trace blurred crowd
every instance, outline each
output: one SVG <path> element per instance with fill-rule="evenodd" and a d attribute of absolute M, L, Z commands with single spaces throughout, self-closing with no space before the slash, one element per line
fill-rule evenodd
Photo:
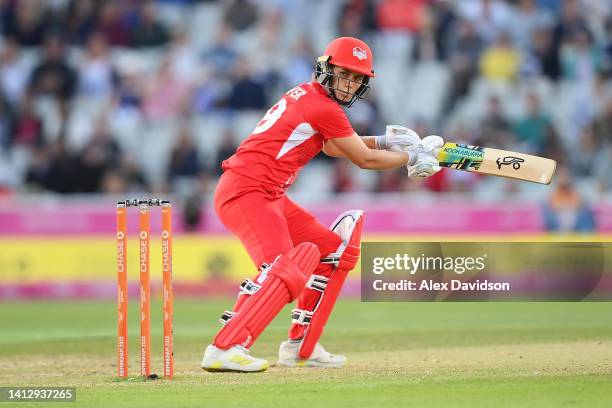
<path fill-rule="evenodd" d="M 347 111 L 358 134 L 383 134 L 385 124 L 409 125 L 422 135 L 439 134 L 449 140 L 531 153 L 556 159 L 563 170 L 564 187 L 581 185 L 592 193 L 609 192 L 612 183 L 612 101 L 612 7 L 607 0 L 335 0 L 227 0 L 223 1 L 169 0 L 0 0 L 0 191 L 76 193 L 145 191 L 182 193 L 210 191 L 220 172 L 219 163 L 233 153 L 238 143 L 247 136 L 268 107 L 293 85 L 310 80 L 315 60 L 330 39 L 340 35 L 357 36 L 369 42 L 374 52 L 375 79 L 370 97 Z M 462 192 L 482 198 L 498 180 L 462 172 L 444 171 L 422 183 L 405 178 L 405 171 L 363 172 L 343 160 L 331 160 L 322 156 L 310 164 L 294 189 L 323 194 L 373 192 Z M 512 195 L 522 184 L 503 181 L 503 190 Z"/>

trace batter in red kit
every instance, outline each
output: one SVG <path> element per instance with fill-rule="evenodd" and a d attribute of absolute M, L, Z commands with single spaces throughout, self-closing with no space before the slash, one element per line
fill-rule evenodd
<path fill-rule="evenodd" d="M 437 136 L 428 136 L 422 140 L 414 131 L 400 126 L 388 126 L 384 136 L 360 136 L 355 133 L 343 109 L 352 105 L 367 94 L 374 74 L 370 48 L 362 40 L 343 36 L 332 41 L 317 62 L 312 81 L 294 87 L 269 109 L 248 138 L 240 145 L 235 154 L 221 164 L 224 172 L 219 181 L 214 198 L 215 210 L 223 224 L 239 238 L 258 269 L 258 273 L 242 282 L 235 306 L 221 316 L 223 326 L 206 349 L 201 365 L 207 371 L 259 372 L 268 369 L 268 361 L 251 356 L 249 349 L 266 327 L 289 302 L 298 302 L 292 313 L 288 339 L 280 344 L 278 365 L 282 367 L 342 367 L 346 361 L 345 356 L 327 352 L 318 342 L 349 271 L 355 267 L 359 257 L 364 214 L 361 210 L 346 211 L 329 227 L 324 226 L 309 213 L 287 197 L 286 192 L 304 166 L 321 151 L 333 157 L 345 157 L 362 169 L 381 170 L 406 166 L 410 177 L 428 177 L 439 170 L 438 163 L 431 151 L 442 146 L 443 140 Z"/>

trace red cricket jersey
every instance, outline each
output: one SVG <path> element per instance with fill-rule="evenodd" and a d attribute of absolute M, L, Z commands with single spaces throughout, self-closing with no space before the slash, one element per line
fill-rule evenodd
<path fill-rule="evenodd" d="M 266 191 L 282 195 L 295 180 L 298 173 L 309 161 L 321 151 L 325 140 L 351 136 L 354 131 L 341 107 L 329 97 L 320 83 L 314 81 L 299 85 L 290 90 L 275 105 L 270 108 L 248 138 L 243 141 L 234 155 L 222 163 L 222 168 L 252 179 L 256 185 Z"/>

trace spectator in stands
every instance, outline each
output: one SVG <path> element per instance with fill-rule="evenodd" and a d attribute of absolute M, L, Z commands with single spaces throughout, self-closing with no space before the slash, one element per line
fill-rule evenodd
<path fill-rule="evenodd" d="M 232 40 L 232 30 L 228 25 L 222 24 L 219 28 L 216 34 L 212 45 L 203 56 L 205 62 L 211 65 L 213 74 L 220 77 L 229 77 L 231 73 L 231 69 L 235 64 L 238 58 L 238 53 Z"/>
<path fill-rule="evenodd" d="M 14 3 L 10 0 L 0 0 L 0 33 L 5 34 L 5 29 L 9 24 L 10 20 L 14 18 Z"/>
<path fill-rule="evenodd" d="M 565 78 L 579 83 L 584 81 L 592 84 L 595 78 L 597 69 L 603 65 L 603 60 L 604 56 L 599 48 L 594 46 L 594 40 L 588 30 L 584 29 L 576 29 L 567 39 L 561 50 L 561 59 L 563 75 Z"/>
<path fill-rule="evenodd" d="M 523 67 L 525 73 L 539 76 L 539 74 L 553 81 L 557 81 L 560 76 L 561 70 L 558 50 L 554 47 L 552 30 L 547 28 L 542 28 L 535 31 L 532 37 L 529 50 L 525 56 L 525 63 Z"/>
<path fill-rule="evenodd" d="M 34 112 L 32 97 L 25 96 L 22 100 L 13 124 L 12 131 L 12 144 L 15 145 L 27 146 L 33 148 L 43 146 L 44 142 L 43 133 L 43 123 L 40 117 Z"/>
<path fill-rule="evenodd" d="M 96 12 L 98 7 L 94 0 L 71 0 L 69 4 L 62 23 L 67 43 L 71 45 L 83 45 L 84 41 L 89 38 L 96 26 L 97 15 Z"/>
<path fill-rule="evenodd" d="M 121 150 L 115 139 L 109 125 L 103 115 L 102 117 L 98 118 L 95 124 L 92 136 L 85 149 L 96 150 L 96 155 L 100 156 L 105 164 L 106 162 L 107 167 L 116 167 L 120 165 L 121 159 Z"/>
<path fill-rule="evenodd" d="M 191 41 L 187 31 L 182 28 L 178 28 L 173 33 L 172 40 L 169 46 L 169 57 L 172 67 L 172 72 L 175 77 L 180 78 L 187 83 L 194 84 L 200 74 L 201 66 L 197 49 Z"/>
<path fill-rule="evenodd" d="M 508 32 L 501 31 L 494 44 L 483 51 L 480 60 L 480 70 L 483 77 L 488 80 L 495 81 L 509 82 L 515 80 L 518 74 L 521 60 L 519 51 L 516 49 Z"/>
<path fill-rule="evenodd" d="M 333 192 L 337 194 L 342 193 L 356 192 L 357 186 L 355 179 L 351 176 L 351 163 L 348 159 L 342 158 L 344 159 L 337 159 L 333 161 L 333 165 L 334 169 L 333 174 Z"/>
<path fill-rule="evenodd" d="M 279 11 L 266 13 L 260 21 L 258 25 L 257 33 L 254 37 L 254 41 L 251 46 L 257 50 L 257 57 L 250 60 L 252 70 L 264 86 L 266 95 L 271 95 L 280 96 L 285 90 L 285 85 L 282 80 L 282 70 L 288 71 L 292 69 L 288 65 L 292 62 L 290 57 L 287 55 L 291 53 L 291 43 L 284 43 L 287 41 L 283 37 L 282 28 L 283 16 Z M 298 35 L 296 42 L 299 48 L 300 39 Z M 299 61 L 296 67 L 292 67 L 299 71 Z"/>
<path fill-rule="evenodd" d="M 143 91 L 144 85 L 138 72 L 126 72 L 122 75 L 118 75 L 118 83 L 115 92 L 114 99 L 114 103 L 119 111 L 124 109 L 129 110 L 140 109 L 142 102 L 144 90 Z"/>
<path fill-rule="evenodd" d="M 450 53 L 449 47 L 454 27 L 457 21 L 457 16 L 454 5 L 452 2 L 445 0 L 436 1 L 429 7 L 433 15 L 437 54 L 442 61 L 448 61 Z"/>
<path fill-rule="evenodd" d="M 338 30 L 341 36 L 350 36 L 359 38 L 363 38 L 377 29 L 375 2 L 371 0 L 346 0 L 340 8 L 338 15 Z"/>
<path fill-rule="evenodd" d="M 554 29 L 554 45 L 555 49 L 559 50 L 564 42 L 570 39 L 577 30 L 588 30 L 588 24 L 583 14 L 582 6 L 578 0 L 563 0 L 562 8 L 560 16 L 558 19 Z"/>
<path fill-rule="evenodd" d="M 538 2 L 539 7 L 543 8 L 552 13 L 555 15 L 559 15 L 561 8 L 562 2 L 565 0 L 537 0 Z"/>
<path fill-rule="evenodd" d="M 29 163 L 29 165 L 26 171 L 25 181 L 26 187 L 28 191 L 37 192 L 44 189 L 44 185 L 49 173 L 51 149 L 46 145 L 45 147 L 39 147 L 32 150 L 32 157 Z"/>
<path fill-rule="evenodd" d="M 78 71 L 79 82 L 78 87 L 79 93 L 85 96 L 99 98 L 106 100 L 111 96 L 118 81 L 118 76 L 114 69 L 108 47 L 107 41 L 103 34 L 99 33 L 95 33 L 88 39 L 86 52 L 79 64 Z"/>
<path fill-rule="evenodd" d="M 415 37 L 415 44 L 413 50 L 413 59 L 416 61 L 435 61 L 439 59 L 439 51 L 436 39 L 436 31 L 432 13 L 425 10 L 423 14 L 421 28 Z"/>
<path fill-rule="evenodd" d="M 545 140 L 543 148 L 540 155 L 557 161 L 558 165 L 565 165 L 568 161 L 568 155 L 562 142 L 560 137 L 553 124 L 551 124 Z"/>
<path fill-rule="evenodd" d="M 572 153 L 569 157 L 570 162 L 573 175 L 580 177 L 589 177 L 593 175 L 594 165 L 595 160 L 601 150 L 601 146 L 597 142 L 592 124 L 584 128 L 581 133 L 578 148 L 572 151 Z"/>
<path fill-rule="evenodd" d="M 602 146 L 600 153 L 597 159 L 593 164 L 593 170 L 600 192 L 609 194 L 612 190 L 612 177 L 609 176 L 612 174 L 612 145 L 607 144 Z"/>
<path fill-rule="evenodd" d="M 14 119 L 14 115 L 10 105 L 7 101 L 6 98 L 0 97 L 0 157 L 2 157 L 3 151 L 8 151 L 12 141 L 13 135 Z"/>
<path fill-rule="evenodd" d="M 428 190 L 432 192 L 438 193 L 447 192 L 452 190 L 452 186 L 449 185 L 450 182 L 449 177 L 449 170 L 443 169 L 434 175 L 423 182 L 423 186 Z"/>
<path fill-rule="evenodd" d="M 529 50 L 534 34 L 539 30 L 553 26 L 553 21 L 552 16 L 544 9 L 539 7 L 536 0 L 518 0 L 517 4 L 512 13 L 512 23 L 509 27 L 515 44 L 519 50 L 524 51 Z"/>
<path fill-rule="evenodd" d="M 312 43 L 305 35 L 300 35 L 296 40 L 292 47 L 290 55 L 285 65 L 283 74 L 286 84 L 297 84 L 310 81 L 313 69 L 312 65 L 312 61 L 316 59 Z"/>
<path fill-rule="evenodd" d="M 229 95 L 228 107 L 234 110 L 264 110 L 267 106 L 267 102 L 263 84 L 258 80 L 253 75 L 247 59 L 243 56 L 235 65 L 233 69 L 233 75 L 234 83 Z"/>
<path fill-rule="evenodd" d="M 600 114 L 596 118 L 594 122 L 594 130 L 597 143 L 603 147 L 612 147 L 612 87 L 604 99 L 602 108 Z"/>
<path fill-rule="evenodd" d="M 605 24 L 606 35 L 603 44 L 603 52 L 604 56 L 603 67 L 603 71 L 607 79 L 612 79 L 612 12 L 607 20 Z"/>
<path fill-rule="evenodd" d="M 387 193 L 398 192 L 402 190 L 403 184 L 404 179 L 406 178 L 404 173 L 401 170 L 395 169 L 385 171 L 383 172 L 379 172 L 378 177 L 377 183 L 375 188 L 375 192 L 380 193 Z"/>
<path fill-rule="evenodd" d="M 358 104 L 352 106 L 350 110 L 347 110 L 347 115 L 356 133 L 372 135 L 383 133 L 385 125 L 378 106 L 372 92 L 370 93 Z M 325 155 L 321 155 L 321 158 L 327 159 L 330 156 Z M 418 132 L 415 126 L 412 126 L 412 129 Z"/>
<path fill-rule="evenodd" d="M 100 191 L 104 175 L 108 169 L 116 167 L 119 161 L 119 148 L 110 135 L 108 129 L 103 122 L 99 122 L 92 138 L 79 155 L 77 161 L 77 169 L 74 175 L 74 192 L 85 193 L 92 193 Z"/>
<path fill-rule="evenodd" d="M 133 27 L 132 36 L 133 45 L 137 47 L 156 47 L 161 46 L 167 43 L 169 39 L 169 35 L 166 29 L 157 19 L 157 10 L 153 1 L 147 1 L 142 7 L 140 17 L 138 24 Z"/>
<path fill-rule="evenodd" d="M 575 93 L 573 99 L 572 121 L 578 129 L 587 125 L 594 117 L 596 106 L 595 86 L 598 74 L 597 71 L 603 61 L 603 55 L 598 48 L 594 47 L 592 36 L 586 28 L 577 28 L 572 33 L 562 47 L 560 55 L 563 77 L 575 84 Z"/>
<path fill-rule="evenodd" d="M 132 45 L 132 41 L 130 29 L 126 20 L 126 17 L 123 13 L 126 6 L 123 2 L 109 1 L 102 5 L 95 31 L 102 33 L 108 41 L 110 45 L 126 47 Z"/>
<path fill-rule="evenodd" d="M 183 111 L 190 95 L 191 90 L 189 84 L 175 77 L 172 72 L 171 67 L 171 61 L 166 57 L 162 62 L 158 71 L 150 78 L 146 87 L 143 103 L 143 112 L 148 120 L 154 121 L 173 118 L 179 113 Z"/>
<path fill-rule="evenodd" d="M 128 192 L 128 188 L 126 184 L 126 180 L 124 179 L 119 171 L 115 169 L 110 169 L 105 172 L 102 176 L 100 187 L 100 192 L 107 194 L 117 195 L 122 194 Z"/>
<path fill-rule="evenodd" d="M 499 37 L 500 33 L 509 29 L 510 25 L 513 23 L 510 8 L 506 2 L 499 0 L 463 0 L 456 3 L 458 14 L 462 17 L 472 22 L 477 29 L 480 36 L 484 39 L 486 43 L 490 43 Z"/>
<path fill-rule="evenodd" d="M 221 98 L 223 86 L 223 82 L 216 79 L 213 75 L 211 67 L 207 64 L 203 64 L 200 69 L 199 76 L 195 84 L 191 102 L 191 106 L 192 112 L 199 114 L 205 114 L 214 110 L 217 106 Z"/>
<path fill-rule="evenodd" d="M 414 44 L 414 37 L 421 30 L 423 23 L 423 18 L 426 8 L 426 0 L 383 0 L 377 2 L 376 15 L 376 25 L 378 29 L 377 38 L 377 53 L 379 60 L 386 60 L 388 64 L 397 68 L 404 68 L 406 61 L 410 61 Z"/>
<path fill-rule="evenodd" d="M 481 120 L 481 127 L 480 125 L 481 135 L 479 144 L 486 146 L 495 146 L 501 149 L 505 148 L 509 148 L 513 140 L 510 122 L 505 114 L 499 98 L 495 95 L 491 95 L 488 100 L 488 109 L 487 111 Z"/>
<path fill-rule="evenodd" d="M 47 148 L 47 163 L 39 165 L 34 163 L 36 169 L 47 170 L 40 173 L 42 187 L 46 190 L 53 192 L 65 194 L 77 192 L 77 182 L 76 177 L 79 170 L 79 162 L 78 157 L 69 151 L 66 146 L 64 140 L 64 135 L 60 135 L 59 140 L 51 145 Z"/>
<path fill-rule="evenodd" d="M 233 30 L 242 31 L 246 30 L 252 27 L 257 20 L 258 16 L 258 10 L 256 4 L 251 0 L 230 0 L 225 8 L 224 15 L 224 20 Z"/>
<path fill-rule="evenodd" d="M 514 133 L 518 136 L 519 142 L 524 143 L 527 151 L 537 155 L 542 153 L 546 146 L 546 142 L 550 136 L 554 131 L 552 122 L 549 116 L 542 111 L 539 96 L 534 93 L 529 93 L 526 97 L 526 115 L 514 124 Z"/>
<path fill-rule="evenodd" d="M 415 34 L 421 30 L 426 9 L 426 0 L 383 0 L 378 3 L 376 12 L 377 18 L 377 27 L 382 30 L 404 31 Z"/>
<path fill-rule="evenodd" d="M 47 11 L 45 2 L 37 0 L 21 0 L 12 4 L 8 10 L 8 14 L 6 17 L 3 32 L 5 36 L 14 38 L 21 46 L 40 46 L 43 42 L 45 34 L 49 28 L 50 20 L 46 18 Z"/>
<path fill-rule="evenodd" d="M 574 187 L 569 170 L 563 167 L 557 170 L 556 177 L 556 186 L 551 195 L 548 201 L 544 206 L 544 219 L 546 229 L 550 231 L 565 232 L 573 231 L 578 232 L 589 232 L 594 231 L 596 227 L 594 215 L 591 209 L 584 201 L 580 194 Z"/>
<path fill-rule="evenodd" d="M 25 93 L 30 76 L 32 67 L 21 58 L 19 46 L 15 40 L 9 37 L 4 39 L 2 50 L 0 54 L 0 83 L 3 94 L 11 105 L 16 107 L 20 102 Z"/>
<path fill-rule="evenodd" d="M 222 134 L 221 141 L 219 145 L 215 159 L 214 167 L 213 171 L 215 175 L 220 176 L 223 172 L 221 165 L 223 161 L 224 161 L 230 157 L 235 153 L 238 146 L 235 142 L 235 134 L 230 127 L 224 129 Z"/>
<path fill-rule="evenodd" d="M 168 178 L 171 182 L 180 177 L 184 177 L 195 178 L 201 172 L 201 164 L 200 164 L 198 151 L 193 141 L 190 133 L 186 126 L 182 126 L 179 132 L 179 135 L 170 155 L 170 163 L 168 173 Z"/>
<path fill-rule="evenodd" d="M 118 167 L 112 167 L 108 168 L 102 177 L 101 184 L 101 192 L 138 192 L 150 190 L 150 188 L 135 158 L 127 154 L 120 155 L 120 161 Z"/>
<path fill-rule="evenodd" d="M 64 52 L 64 42 L 59 36 L 50 36 L 45 41 L 44 53 L 42 61 L 35 67 L 32 73 L 29 86 L 29 90 L 33 96 L 37 96 L 44 95 L 53 97 L 60 104 L 60 108 L 64 115 L 66 115 L 67 103 L 75 93 L 77 79 L 77 75 L 74 69 L 68 62 Z"/>
<path fill-rule="evenodd" d="M 449 59 L 452 76 L 452 84 L 445 110 L 447 113 L 453 107 L 457 99 L 466 95 L 472 81 L 476 76 L 478 72 L 478 63 L 481 53 L 484 48 L 484 42 L 477 32 L 473 23 L 465 19 L 459 19 L 455 25 L 452 34 L 450 35 L 449 54 Z"/>
<path fill-rule="evenodd" d="M 96 125 L 91 139 L 79 154 L 69 151 L 65 143 L 65 134 L 60 134 L 58 140 L 49 146 L 41 148 L 36 148 L 32 151 L 34 157 L 27 172 L 26 180 L 30 187 L 36 189 L 42 189 L 63 194 L 80 193 L 92 193 L 101 191 L 104 176 L 109 169 L 118 169 L 121 158 L 119 147 L 110 135 L 106 122 L 99 120 Z"/>

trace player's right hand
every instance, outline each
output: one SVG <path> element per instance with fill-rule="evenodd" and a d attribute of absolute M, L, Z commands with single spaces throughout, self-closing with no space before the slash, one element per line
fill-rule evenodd
<path fill-rule="evenodd" d="M 410 154 L 410 159 L 407 164 L 408 176 L 423 178 L 428 177 L 438 172 L 441 168 L 438 161 L 437 155 L 444 142 L 442 138 L 438 136 L 427 136 L 422 142 L 417 145 L 402 149 Z"/>

